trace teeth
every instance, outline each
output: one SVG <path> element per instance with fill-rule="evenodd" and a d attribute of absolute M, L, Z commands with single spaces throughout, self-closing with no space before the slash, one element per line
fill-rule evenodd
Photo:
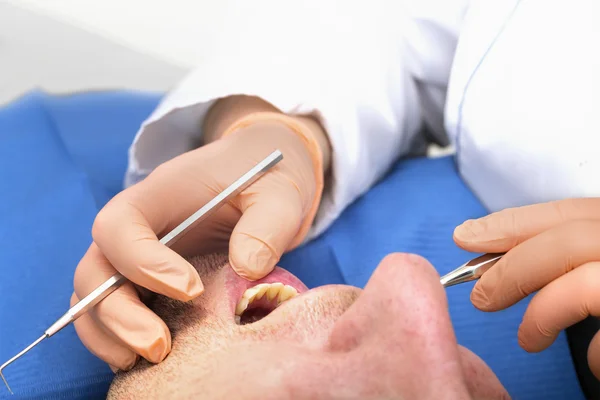
<path fill-rule="evenodd" d="M 275 283 L 271 284 L 267 291 L 266 296 L 267 294 L 267 298 L 270 302 L 275 297 L 284 286 L 282 283 Z"/>
<path fill-rule="evenodd" d="M 298 294 L 296 290 L 292 287 L 288 285 L 285 285 L 279 292 L 278 300 L 278 304 L 279 304 L 293 297 Z"/>
<path fill-rule="evenodd" d="M 249 299 L 244 297 L 242 297 L 242 298 L 238 303 L 237 305 L 235 314 L 241 316 L 241 315 L 245 310 L 248 306 L 249 302 Z"/>
<path fill-rule="evenodd" d="M 260 289 L 255 287 L 253 288 L 247 289 L 243 295 L 243 297 L 250 299 L 248 300 L 250 301 L 255 299 L 260 290 Z"/>
<path fill-rule="evenodd" d="M 254 287 L 248 289 L 243 293 L 242 297 L 238 303 L 235 310 L 236 320 L 239 324 L 239 317 L 248 307 L 254 300 L 259 300 L 266 295 L 267 300 L 271 301 L 277 297 L 277 305 L 278 305 L 298 295 L 297 290 L 290 286 L 277 282 L 270 284 L 260 284 Z"/>

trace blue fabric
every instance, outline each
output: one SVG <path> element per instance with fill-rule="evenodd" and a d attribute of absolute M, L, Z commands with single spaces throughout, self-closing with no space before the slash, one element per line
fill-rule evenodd
<path fill-rule="evenodd" d="M 0 361 L 6 360 L 35 339 L 68 308 L 74 268 L 90 242 L 90 227 L 97 210 L 121 189 L 128 147 L 140 123 L 158 103 L 159 95 L 117 92 L 80 94 L 66 97 L 55 97 L 33 93 L 0 110 L 0 333 Z M 320 238 L 286 256 L 281 263 L 312 287 L 329 283 L 342 283 L 364 286 L 374 268 L 387 253 L 400 251 L 413 252 L 425 256 L 443 273 L 468 259 L 469 255 L 453 246 L 451 236 L 453 228 L 465 219 L 483 215 L 485 211 L 458 176 L 451 158 L 417 159 L 398 163 L 383 181 L 349 208 L 335 224 Z M 476 311 L 469 302 L 470 285 L 448 288 L 450 309 L 459 342 L 474 351 L 488 363 L 515 399 L 582 399 L 564 334 L 549 350 L 539 354 L 527 354 L 517 346 L 516 331 L 527 302 L 500 313 L 487 314 Z M 6 369 L 6 375 L 18 398 L 75 399 L 104 398 L 112 375 L 109 369 L 85 349 L 78 339 L 73 328 L 69 327 Z M 8 393 L 0 388 L 0 399 L 9 398 Z"/>

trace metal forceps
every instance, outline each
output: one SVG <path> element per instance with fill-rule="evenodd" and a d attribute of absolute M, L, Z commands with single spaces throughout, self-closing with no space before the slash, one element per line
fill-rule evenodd
<path fill-rule="evenodd" d="M 456 269 L 441 277 L 440 281 L 445 288 L 467 282 L 477 280 L 487 271 L 500 260 L 505 253 L 488 253 L 471 260 Z"/>
<path fill-rule="evenodd" d="M 160 243 L 170 247 L 185 234 L 235 196 L 252 184 L 271 168 L 283 159 L 282 152 L 276 150 L 238 179 L 170 232 L 161 239 Z M 73 306 L 68 311 L 46 330 L 42 336 L 15 356 L 0 366 L 0 376 L 11 394 L 13 393 L 1 371 L 22 356 L 42 341 L 54 335 L 84 314 L 127 281 L 125 277 L 118 272 Z"/>

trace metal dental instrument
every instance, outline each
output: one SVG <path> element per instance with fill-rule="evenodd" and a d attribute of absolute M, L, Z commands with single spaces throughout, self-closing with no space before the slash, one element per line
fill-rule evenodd
<path fill-rule="evenodd" d="M 488 253 L 471 260 L 456 269 L 441 277 L 440 281 L 445 288 L 462 283 L 472 281 L 478 279 L 495 264 L 500 260 L 505 253 Z"/>
<path fill-rule="evenodd" d="M 189 231 L 232 198 L 244 190 L 258 179 L 266 172 L 283 159 L 282 152 L 276 150 L 238 179 L 188 218 L 161 239 L 160 243 L 170 247 Z M 126 282 L 126 278 L 117 273 L 73 306 L 60 318 L 46 330 L 42 336 L 0 367 L 0 376 L 11 394 L 13 393 L 2 372 L 7 366 L 22 356 L 42 341 L 54 335 L 85 313 Z"/>

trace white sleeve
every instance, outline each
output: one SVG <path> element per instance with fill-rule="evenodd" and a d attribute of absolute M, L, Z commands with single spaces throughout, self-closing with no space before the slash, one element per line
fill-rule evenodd
<path fill-rule="evenodd" d="M 161 163 L 202 144 L 200 126 L 207 111 L 217 99 L 238 94 L 260 97 L 284 112 L 292 114 L 312 114 L 318 117 L 326 130 L 332 146 L 332 174 L 309 238 L 319 235 L 347 206 L 371 187 L 399 157 L 408 151 L 421 126 L 422 117 L 418 91 L 407 59 L 410 53 L 403 30 L 411 24 L 404 3 L 391 0 L 367 1 L 331 1 L 311 0 L 290 2 L 269 0 L 239 1 L 218 38 L 215 52 L 203 56 L 196 69 L 168 95 L 140 129 L 131 148 L 126 182 L 128 186 L 142 179 Z"/>

